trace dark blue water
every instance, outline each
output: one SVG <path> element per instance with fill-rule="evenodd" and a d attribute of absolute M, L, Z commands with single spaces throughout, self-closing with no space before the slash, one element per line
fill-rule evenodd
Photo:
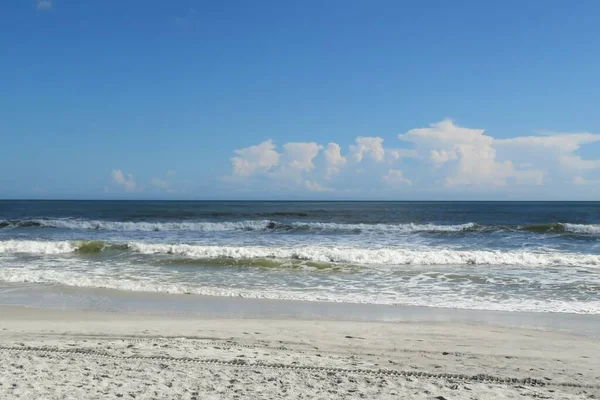
<path fill-rule="evenodd" d="M 86 288 L 103 287 L 125 290 L 358 303 L 397 304 L 518 311 L 600 313 L 600 202 L 204 202 L 72 201 L 0 201 L 0 281 L 7 287 L 25 282 L 43 285 L 66 285 Z"/>
<path fill-rule="evenodd" d="M 557 222 L 564 222 L 584 224 L 600 224 L 600 202 L 274 202 L 160 201 L 0 201 L 0 214 L 4 220 L 11 219 L 27 219 L 39 217 L 60 218 L 74 218 L 122 221 L 210 220 L 214 219 L 235 220 L 242 218 L 288 218 L 312 221 L 343 223 L 423 223 L 458 224 L 472 222 L 484 225 L 500 225 L 543 224 Z"/>

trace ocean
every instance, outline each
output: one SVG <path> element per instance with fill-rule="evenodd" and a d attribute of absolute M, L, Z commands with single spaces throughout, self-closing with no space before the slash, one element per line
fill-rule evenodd
<path fill-rule="evenodd" d="M 360 303 L 521 312 L 600 314 L 600 202 L 240 202 L 112 201 L 0 201 L 0 291 L 3 299 L 10 298 L 13 289 L 28 285 L 32 297 L 37 291 L 92 290 L 103 288 L 126 292 L 143 292 L 352 304 Z"/>

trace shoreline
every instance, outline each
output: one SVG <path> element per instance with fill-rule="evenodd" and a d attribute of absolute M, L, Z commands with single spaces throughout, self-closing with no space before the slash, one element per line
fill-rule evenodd
<path fill-rule="evenodd" d="M 81 311 L 66 311 L 0 306 L 0 348 L 6 367 L 0 375 L 0 397 L 21 398 L 31 397 L 58 398 L 65 394 L 81 398 L 129 396 L 137 398 L 221 398 L 225 397 L 298 398 L 391 398 L 399 395 L 411 398 L 430 399 L 440 396 L 447 399 L 488 399 L 516 396 L 564 399 L 590 399 L 600 395 L 600 348 L 598 339 L 537 330 L 452 322 L 376 322 L 242 318 L 206 318 L 186 316 L 168 316 Z"/>
<path fill-rule="evenodd" d="M 587 337 L 600 338 L 600 315 L 588 314 L 496 311 L 402 305 L 388 305 L 353 303 L 316 302 L 306 301 L 261 299 L 219 296 L 190 295 L 144 292 L 132 292 L 98 288 L 82 288 L 59 285 L 35 284 L 2 284 L 0 288 L 0 306 L 22 306 L 32 308 L 81 312 L 108 312 L 113 314 L 144 315 L 163 317 L 174 316 L 214 319 L 274 319 L 354 321 L 361 322 L 450 322 L 534 329 L 543 331 L 567 333 Z"/>

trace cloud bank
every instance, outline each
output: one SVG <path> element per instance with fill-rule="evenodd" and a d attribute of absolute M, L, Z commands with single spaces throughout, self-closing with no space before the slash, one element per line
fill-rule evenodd
<path fill-rule="evenodd" d="M 259 184 L 272 189 L 285 189 L 300 192 L 334 192 L 392 190 L 404 191 L 417 190 L 500 192 L 518 188 L 542 188 L 547 185 L 561 184 L 581 188 L 598 181 L 600 159 L 588 159 L 577 153 L 585 146 L 600 141 L 600 135 L 589 133 L 553 133 L 505 138 L 496 138 L 487 134 L 484 129 L 463 127 L 450 120 L 443 120 L 426 127 L 411 129 L 389 141 L 377 136 L 358 136 L 345 148 L 338 143 L 292 142 L 278 146 L 270 139 L 249 147 L 234 150 L 235 156 L 231 158 L 232 171 L 226 180 Z"/>

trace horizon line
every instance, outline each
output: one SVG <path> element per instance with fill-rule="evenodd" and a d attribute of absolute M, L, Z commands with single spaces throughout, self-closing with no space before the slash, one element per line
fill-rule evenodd
<path fill-rule="evenodd" d="M 66 198 L 48 199 L 22 198 L 20 199 L 0 198 L 0 202 L 19 201 L 65 201 L 112 202 L 404 202 L 408 203 L 413 202 L 500 202 L 589 202 L 600 202 L 600 199 L 596 200 L 535 200 L 531 199 L 527 200 L 493 200 L 489 199 L 485 200 L 480 199 L 464 200 L 425 200 L 421 199 L 417 200 L 392 200 L 360 199 L 309 199 L 288 199 L 284 200 L 270 199 L 183 199 L 70 199 Z"/>

